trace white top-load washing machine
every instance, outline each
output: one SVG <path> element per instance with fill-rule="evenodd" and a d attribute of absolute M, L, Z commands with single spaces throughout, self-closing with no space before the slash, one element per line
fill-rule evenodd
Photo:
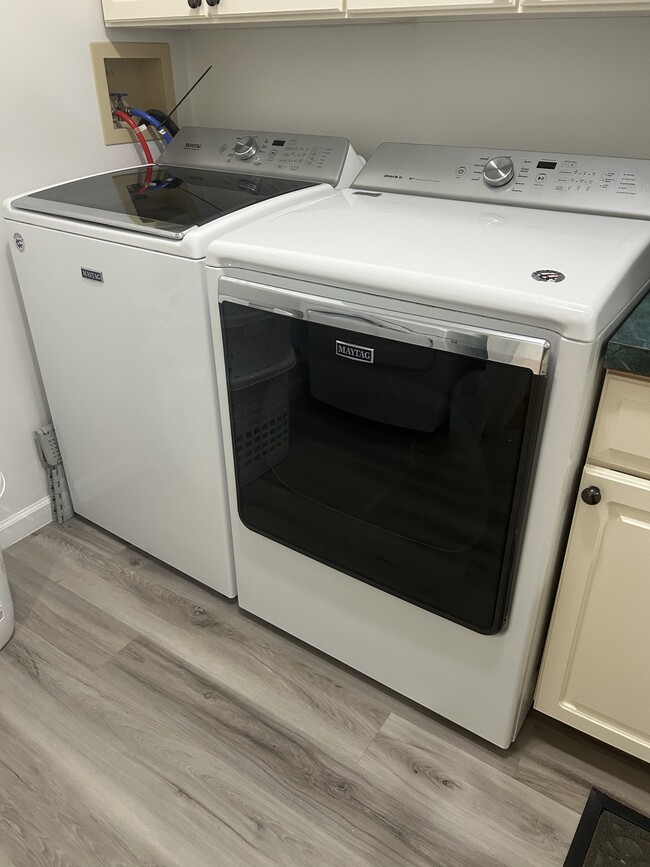
<path fill-rule="evenodd" d="M 602 358 L 607 337 L 646 292 L 650 275 L 650 163 L 646 161 L 387 143 L 376 151 L 349 190 L 333 191 L 316 202 L 222 235 L 208 250 L 208 281 L 225 440 L 234 442 L 226 460 L 240 606 L 505 749 L 512 742 L 531 703 L 540 649 L 602 373 Z M 266 337 L 251 356 L 247 336 L 264 323 Z"/>
<path fill-rule="evenodd" d="M 243 224 L 254 212 L 263 215 L 322 197 L 335 184 L 349 185 L 363 164 L 346 139 L 286 133 L 184 127 L 155 164 L 80 179 L 7 201 L 4 208 L 15 266 L 76 512 L 229 597 L 236 595 L 223 470 L 223 455 L 203 261 L 210 241 L 227 228 Z"/>

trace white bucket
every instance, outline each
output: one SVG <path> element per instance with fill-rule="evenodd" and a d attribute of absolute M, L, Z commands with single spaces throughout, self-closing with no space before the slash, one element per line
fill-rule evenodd
<path fill-rule="evenodd" d="M 14 627 L 14 611 L 4 564 L 1 551 L 0 552 L 0 649 L 10 640 Z M 1 471 L 0 474 L 0 499 L 5 491 L 5 479 Z"/>

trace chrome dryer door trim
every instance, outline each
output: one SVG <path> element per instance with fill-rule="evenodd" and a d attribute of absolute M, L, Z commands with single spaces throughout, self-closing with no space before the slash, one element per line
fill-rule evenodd
<path fill-rule="evenodd" d="M 228 277 L 221 277 L 219 302 L 227 301 L 269 311 L 307 321 L 471 357 L 525 368 L 540 376 L 546 375 L 550 345 L 546 340 L 462 324 L 453 323 L 422 316 L 388 312 L 363 305 L 290 290 L 266 286 Z"/>

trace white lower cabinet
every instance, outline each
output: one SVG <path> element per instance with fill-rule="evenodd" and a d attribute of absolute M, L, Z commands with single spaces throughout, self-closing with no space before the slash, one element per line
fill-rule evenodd
<path fill-rule="evenodd" d="M 640 446 L 620 459 L 626 464 L 625 472 L 588 462 L 584 472 L 534 702 L 537 709 L 633 755 L 650 762 L 650 478 L 630 474 L 635 464 L 641 467 L 650 455 L 650 389 L 648 381 L 608 374 L 589 454 L 615 454 L 622 444 L 615 432 L 626 430 L 611 415 L 634 407 L 637 429 L 629 441 Z M 612 435 L 611 450 L 604 449 L 603 437 Z"/>

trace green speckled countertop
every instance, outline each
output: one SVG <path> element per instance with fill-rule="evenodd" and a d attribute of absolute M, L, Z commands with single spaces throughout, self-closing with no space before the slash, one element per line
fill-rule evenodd
<path fill-rule="evenodd" d="M 609 341 L 604 362 L 606 368 L 638 375 L 650 377 L 650 293 L 645 298 L 630 315 Z"/>

